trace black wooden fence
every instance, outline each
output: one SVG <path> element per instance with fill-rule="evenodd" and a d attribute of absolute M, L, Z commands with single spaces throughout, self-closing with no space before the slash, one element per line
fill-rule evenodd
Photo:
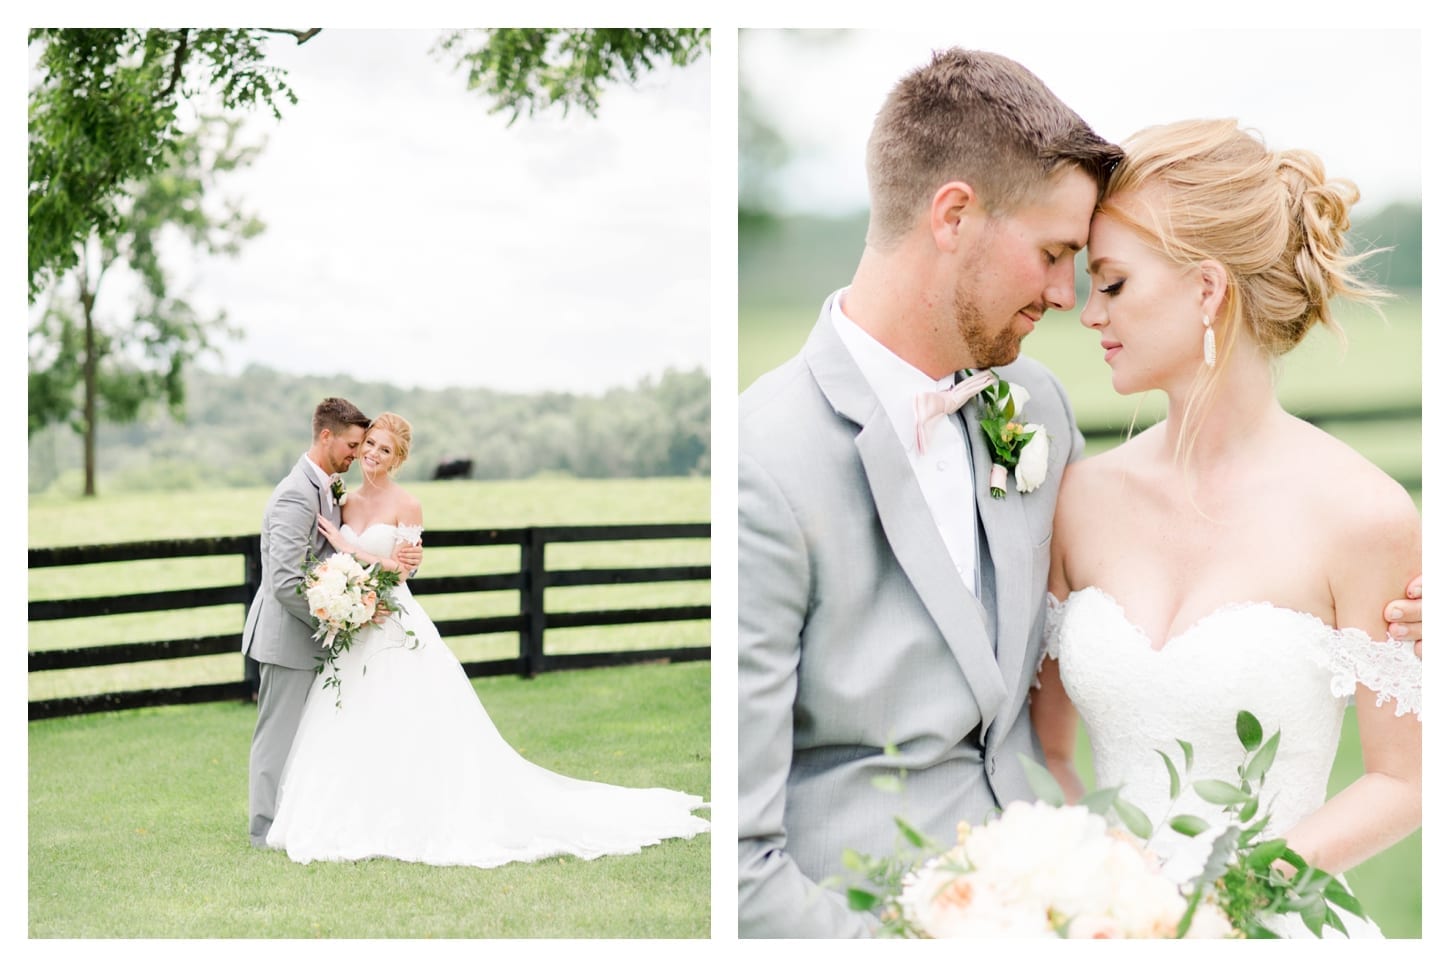
<path fill-rule="evenodd" d="M 516 658 L 463 663 L 471 677 L 512 674 L 529 677 L 550 670 L 660 661 L 709 660 L 709 643 L 611 652 L 548 654 L 543 645 L 547 629 L 709 619 L 709 604 L 547 613 L 544 592 L 550 588 L 710 580 L 709 564 L 546 570 L 546 546 L 564 543 L 644 541 L 709 538 L 709 523 L 558 526 L 479 530 L 429 530 L 427 548 L 512 545 L 520 548 L 520 566 L 516 571 L 462 576 L 427 577 L 425 572 L 408 583 L 415 595 L 517 590 L 519 612 L 500 616 L 436 621 L 442 637 L 515 632 L 520 646 Z M 29 568 L 39 568 L 160 559 L 240 555 L 243 559 L 242 581 L 236 585 L 29 602 L 30 622 L 239 604 L 244 615 L 261 582 L 259 537 L 251 536 L 181 539 L 30 549 Z M 236 633 L 148 642 L 28 651 L 30 673 L 237 652 L 240 670 L 241 630 Z M 131 708 L 248 698 L 253 688 L 244 675 L 238 681 L 38 700 L 29 702 L 29 719 Z"/>

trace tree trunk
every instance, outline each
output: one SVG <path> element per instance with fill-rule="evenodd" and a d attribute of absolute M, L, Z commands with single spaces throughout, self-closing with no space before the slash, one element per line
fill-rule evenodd
<path fill-rule="evenodd" d="M 84 468 L 85 478 L 83 496 L 90 497 L 96 496 L 95 478 L 96 474 L 96 417 L 97 377 L 98 363 L 96 356 L 95 335 L 92 314 L 94 294 L 82 283 L 81 299 L 85 330 L 84 397 L 83 405 L 84 441 Z"/>

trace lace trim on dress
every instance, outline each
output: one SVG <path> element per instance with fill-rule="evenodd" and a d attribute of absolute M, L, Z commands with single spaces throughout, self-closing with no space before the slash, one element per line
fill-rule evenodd
<path fill-rule="evenodd" d="M 1041 648 L 1031 688 L 1041 688 L 1040 675 L 1043 663 L 1049 657 L 1055 660 L 1059 657 L 1061 623 L 1066 609 L 1065 602 L 1061 602 L 1050 592 L 1046 594 L 1044 624 Z"/>
<path fill-rule="evenodd" d="M 1392 699 L 1396 701 L 1395 717 L 1412 713 L 1420 720 L 1422 708 L 1422 661 L 1416 654 L 1412 643 L 1390 639 L 1383 642 L 1374 641 L 1367 633 L 1357 629 L 1336 630 L 1324 654 L 1324 664 L 1331 673 L 1330 691 L 1337 697 L 1352 696 L 1360 683 L 1376 693 L 1376 708 Z"/>
<path fill-rule="evenodd" d="M 1412 713 L 1420 720 L 1422 711 L 1422 661 L 1414 652 L 1413 643 L 1388 639 L 1380 643 L 1360 629 L 1335 629 L 1316 615 L 1263 601 L 1227 603 L 1201 617 L 1186 631 L 1174 636 L 1164 646 L 1174 643 L 1205 622 L 1235 612 L 1261 608 L 1296 616 L 1319 627 L 1323 631 L 1322 647 L 1311 649 L 1314 661 L 1331 673 L 1330 690 L 1335 697 L 1352 697 L 1359 683 L 1376 693 L 1376 708 L 1394 699 L 1396 718 Z M 1033 687 L 1040 687 L 1040 673 L 1044 659 L 1059 657 L 1061 627 L 1067 604 L 1048 592 L 1042 646 Z M 1127 623 L 1141 634 L 1114 598 L 1100 588 L 1089 586 L 1067 596 L 1093 591 L 1112 604 Z"/>
<path fill-rule="evenodd" d="M 416 544 L 421 538 L 424 528 L 420 525 L 404 525 L 400 524 L 396 526 L 396 534 L 398 539 L 407 541 Z"/>

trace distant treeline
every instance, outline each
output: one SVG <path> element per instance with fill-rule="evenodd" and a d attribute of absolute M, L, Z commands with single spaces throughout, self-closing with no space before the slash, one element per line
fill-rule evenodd
<path fill-rule="evenodd" d="M 129 426 L 102 424 L 98 443 L 99 491 L 104 492 L 268 485 L 284 476 L 309 443 L 311 409 L 326 395 L 346 396 L 370 415 L 386 410 L 398 412 L 414 425 L 413 452 L 399 476 L 402 480 L 430 479 L 440 462 L 470 460 L 472 479 L 505 479 L 549 475 L 601 478 L 709 475 L 710 468 L 709 375 L 703 370 L 673 371 L 595 396 L 560 393 L 517 394 L 478 389 L 409 389 L 342 376 L 296 376 L 253 365 L 236 377 L 197 369 L 189 374 L 185 421 L 179 422 L 160 412 Z M 65 427 L 51 427 L 30 439 L 29 482 L 31 493 L 55 488 L 80 492 L 80 440 Z"/>

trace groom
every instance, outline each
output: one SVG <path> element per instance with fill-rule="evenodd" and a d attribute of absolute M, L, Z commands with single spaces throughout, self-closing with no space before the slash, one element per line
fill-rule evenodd
<path fill-rule="evenodd" d="M 370 420 L 353 404 L 342 398 L 323 399 L 312 415 L 312 445 L 272 493 L 264 513 L 260 540 L 262 561 L 261 586 L 249 610 L 243 635 L 243 653 L 259 662 L 258 717 L 251 748 L 249 771 L 249 834 L 252 845 L 263 848 L 274 817 L 278 783 L 301 718 L 321 651 L 313 636 L 315 626 L 304 597 L 297 593 L 309 557 L 323 558 L 332 554 L 332 547 L 319 532 L 318 516 L 325 516 L 335 525 L 341 525 L 341 478 L 357 455 Z M 414 569 L 421 563 L 421 548 L 401 544 L 395 553 L 399 561 Z"/>
<path fill-rule="evenodd" d="M 1043 365 L 1018 357 L 1021 341 L 1047 309 L 1074 306 L 1073 255 L 1086 244 L 1091 215 L 1121 150 L 1106 142 L 1021 65 L 998 55 L 952 49 L 898 82 L 877 116 L 866 150 L 871 209 L 865 249 L 850 286 L 829 296 L 801 354 L 753 384 L 739 399 L 739 932 L 742 937 L 866 937 L 876 924 L 820 882 L 843 875 L 842 850 L 889 857 L 895 848 L 894 816 L 903 816 L 943 847 L 953 842 L 958 820 L 979 821 L 1011 800 L 1033 798 L 1018 757 L 1041 758 L 1026 708 L 1041 639 L 1054 503 L 1064 467 L 1084 449 L 1065 392 Z M 1044 477 L 1008 482 L 1002 499 L 989 494 L 993 457 L 979 424 L 984 402 L 973 398 L 956 412 L 918 426 L 916 397 L 950 388 L 962 370 L 990 368 L 1030 393 L 1019 419 L 1044 425 L 1050 452 Z M 905 774 L 900 796 L 877 789 L 876 780 Z"/>

